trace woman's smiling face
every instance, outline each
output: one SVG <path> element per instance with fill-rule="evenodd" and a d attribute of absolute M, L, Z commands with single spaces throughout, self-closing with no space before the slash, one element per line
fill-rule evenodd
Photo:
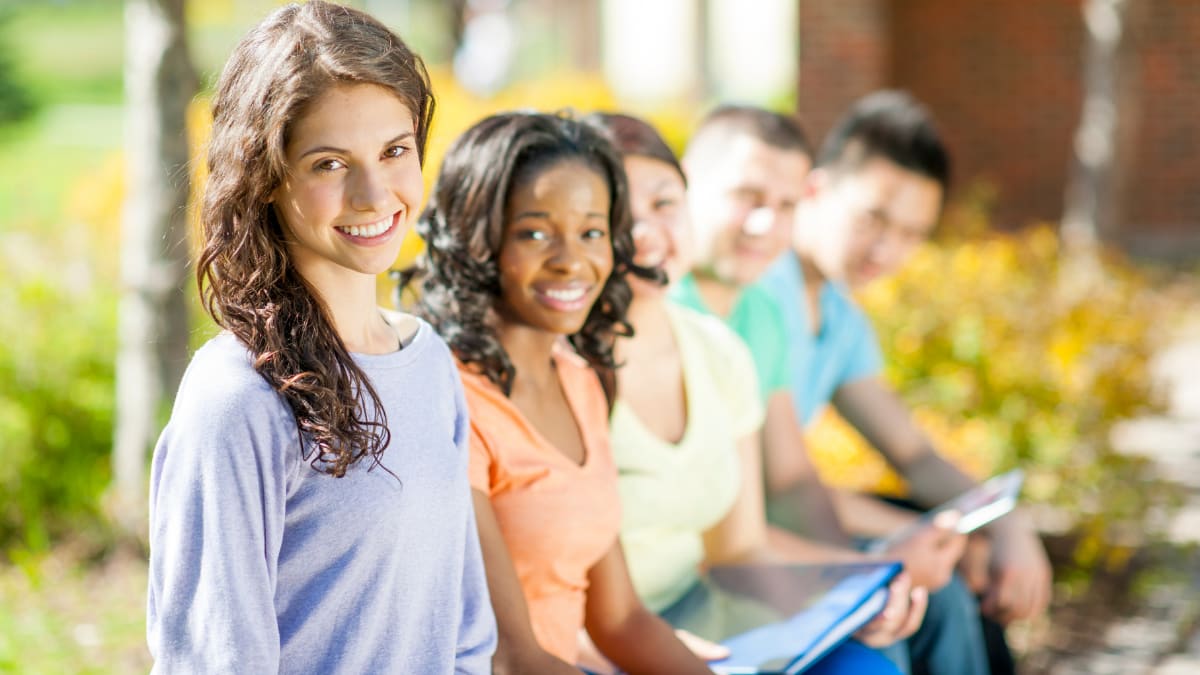
<path fill-rule="evenodd" d="M 513 187 L 506 207 L 504 232 L 499 255 L 501 300 L 500 313 L 507 319 L 562 336 L 580 331 L 613 269 L 613 249 L 610 234 L 610 191 L 606 178 L 579 160 L 565 159 L 545 168 Z"/>
<path fill-rule="evenodd" d="M 297 269 L 312 283 L 320 285 L 330 277 L 352 273 L 372 276 L 386 270 L 396 260 L 404 234 L 414 220 L 423 195 L 421 167 L 417 152 L 413 117 L 404 103 L 391 91 L 371 83 L 334 86 L 316 99 L 295 123 L 286 147 L 287 175 L 271 196 Z"/>
<path fill-rule="evenodd" d="M 671 283 L 689 271 L 691 261 L 690 224 L 686 201 L 686 189 L 683 178 L 673 166 L 659 159 L 638 155 L 628 155 L 623 162 L 629 182 L 630 202 L 634 222 L 635 264 L 664 272 Z M 660 295 L 666 290 L 658 283 L 630 277 L 630 285 L 638 295 Z"/>

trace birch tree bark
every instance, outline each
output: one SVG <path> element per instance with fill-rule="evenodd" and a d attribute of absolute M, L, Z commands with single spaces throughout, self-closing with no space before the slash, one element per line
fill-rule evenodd
<path fill-rule="evenodd" d="M 1081 118 L 1074 137 L 1072 162 L 1065 197 L 1065 204 L 1061 233 L 1067 253 L 1090 253 L 1106 234 L 1111 234 L 1115 225 L 1114 192 L 1119 164 L 1116 160 L 1121 106 L 1119 98 L 1118 78 L 1121 72 L 1120 49 L 1127 32 L 1129 7 L 1135 0 L 1084 0 L 1083 7 L 1085 44 L 1083 66 L 1083 101 Z"/>
<path fill-rule="evenodd" d="M 127 0 L 125 8 L 125 65 L 127 193 L 123 211 L 121 254 L 122 295 L 118 307 L 118 351 L 116 367 L 116 417 L 114 426 L 112 515 L 117 524 L 130 535 L 143 532 L 146 509 L 145 469 L 148 452 L 157 435 L 159 414 L 174 391 L 187 361 L 188 321 L 185 293 L 188 271 L 187 223 L 186 214 L 189 185 L 186 110 L 199 84 L 189 57 L 185 37 L 184 0 Z"/>

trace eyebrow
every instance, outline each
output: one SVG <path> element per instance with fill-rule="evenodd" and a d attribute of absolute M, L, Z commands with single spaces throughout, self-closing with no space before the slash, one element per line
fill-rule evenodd
<path fill-rule="evenodd" d="M 513 215 L 512 220 L 516 221 L 527 218 L 531 218 L 550 219 L 550 214 L 546 211 L 523 211 Z M 605 212 L 588 212 L 586 215 L 587 218 L 600 218 L 607 219 L 609 215 Z"/>
<path fill-rule="evenodd" d="M 349 150 L 332 146 L 323 145 L 312 148 L 299 155 L 298 159 L 302 159 L 310 155 L 322 153 L 350 154 Z M 415 133 L 406 131 L 385 142 L 382 146 L 387 147 L 395 144 L 398 142 L 411 139 L 415 137 Z"/>

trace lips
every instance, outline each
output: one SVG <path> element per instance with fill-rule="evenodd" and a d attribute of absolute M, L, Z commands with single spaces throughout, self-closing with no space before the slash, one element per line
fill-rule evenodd
<path fill-rule="evenodd" d="M 533 290 L 536 298 L 542 304 L 557 311 L 572 312 L 590 307 L 593 285 L 580 282 L 562 284 L 547 284 L 534 286 Z"/>
<path fill-rule="evenodd" d="M 335 229 L 344 236 L 356 243 L 368 245 L 385 241 L 395 230 L 399 222 L 399 211 L 376 221 L 359 225 L 337 226 Z"/>

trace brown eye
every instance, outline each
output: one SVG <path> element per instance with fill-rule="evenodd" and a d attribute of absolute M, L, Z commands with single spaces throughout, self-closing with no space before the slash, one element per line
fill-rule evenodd
<path fill-rule="evenodd" d="M 346 166 L 339 159 L 329 158 L 318 161 L 314 166 L 314 169 L 319 172 L 329 172 L 337 170 Z"/>

